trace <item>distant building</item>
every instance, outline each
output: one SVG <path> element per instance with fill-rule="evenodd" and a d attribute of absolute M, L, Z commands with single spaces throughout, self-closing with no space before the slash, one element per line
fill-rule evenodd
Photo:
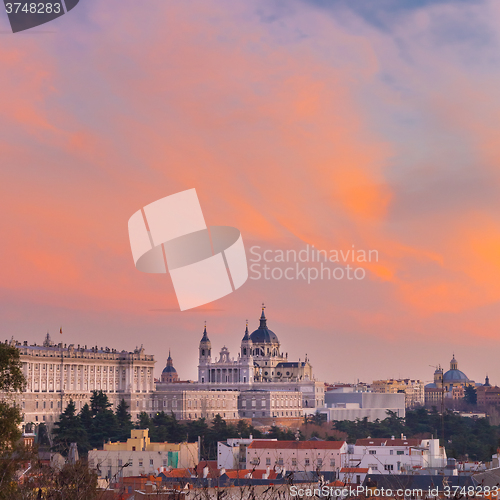
<path fill-rule="evenodd" d="M 445 449 L 439 445 L 439 439 L 408 439 L 404 436 L 397 438 L 374 438 L 358 439 L 354 446 L 349 446 L 348 467 L 370 468 L 374 474 L 410 474 L 423 468 L 441 468 L 446 466 L 447 460 Z"/>
<path fill-rule="evenodd" d="M 370 392 L 352 392 L 354 391 L 347 392 L 345 388 L 338 390 L 333 390 L 325 393 L 325 407 L 308 410 L 304 410 L 305 414 L 312 415 L 316 413 L 323 415 L 326 421 L 356 420 L 366 418 L 371 422 L 378 419 L 382 420 L 386 418 L 388 411 L 392 411 L 399 417 L 404 418 L 406 410 L 405 398 L 405 394 L 401 393 L 393 393 L 385 394 Z"/>
<path fill-rule="evenodd" d="M 372 474 L 373 472 L 370 468 L 352 467 L 343 467 L 339 472 L 339 480 L 346 484 L 355 484 L 359 485 L 364 483 L 365 478 L 368 474 Z"/>
<path fill-rule="evenodd" d="M 270 425 L 275 424 L 298 425 L 302 422 L 303 408 L 316 408 L 324 405 L 324 383 L 314 379 L 311 365 L 306 355 L 303 360 L 289 361 L 287 354 L 282 352 L 280 342 L 276 334 L 268 326 L 263 306 L 258 328 L 250 334 L 247 322 L 239 353 L 236 358 L 232 357 L 227 347 L 223 345 L 218 356 L 214 359 L 212 353 L 212 345 L 205 326 L 199 345 L 198 382 L 183 382 L 179 381 L 171 359 L 168 361 L 161 379 L 156 385 L 153 408 L 158 411 L 169 408 L 169 401 L 179 408 L 179 399 L 185 400 L 187 404 L 182 406 L 182 413 L 172 408 L 178 419 L 193 419 L 203 417 L 211 418 L 218 413 L 225 418 L 250 418 L 254 425 Z M 238 403 L 236 413 L 233 407 L 224 413 L 222 406 L 205 406 L 205 401 L 209 405 L 212 399 L 223 401 L 230 394 L 236 396 Z"/>
<path fill-rule="evenodd" d="M 232 438 L 225 441 L 219 441 L 217 444 L 217 469 L 235 469 L 242 470 L 247 468 L 246 457 L 247 453 L 246 452 L 248 446 L 254 441 L 277 441 L 276 439 L 264 440 L 254 440 L 252 436 L 248 438 Z"/>
<path fill-rule="evenodd" d="M 162 372 L 161 378 L 161 382 L 168 383 L 173 383 L 178 381 L 179 377 L 173 365 L 173 359 L 172 361 L 170 350 L 169 351 L 169 355 L 167 359 L 167 363 L 165 367 Z"/>
<path fill-rule="evenodd" d="M 198 443 L 182 443 L 178 444 L 168 443 L 152 443 L 149 438 L 148 429 L 141 430 L 133 429 L 127 442 L 104 443 L 103 450 L 90 450 L 88 456 L 89 467 L 97 471 L 100 477 L 110 479 L 123 477 L 138 476 L 142 474 L 157 474 L 162 467 L 183 468 L 195 468 L 199 460 L 198 451 Z"/>
<path fill-rule="evenodd" d="M 477 394 L 477 405 L 482 408 L 486 408 L 488 406 L 496 406 L 500 405 L 500 387 L 494 386 L 495 387 L 484 385 L 476 388 Z"/>
<path fill-rule="evenodd" d="M 342 465 L 342 458 L 347 452 L 347 445 L 345 441 L 253 441 L 247 448 L 247 467 L 255 467 L 259 468 L 272 467 L 278 467 L 283 471 L 337 471 Z"/>
<path fill-rule="evenodd" d="M 371 391 L 385 394 L 392 393 L 405 393 L 405 400 L 406 408 L 411 408 L 425 404 L 424 383 L 419 380 L 403 379 L 390 379 L 386 380 L 380 380 L 374 381 L 371 385 Z"/>
<path fill-rule="evenodd" d="M 434 382 L 425 386 L 425 403 L 428 405 L 436 405 L 441 402 L 442 398 L 457 399 L 463 399 L 465 387 L 469 385 L 476 386 L 475 382 L 467 377 L 464 372 L 460 371 L 458 368 L 458 363 L 454 355 L 450 363 L 450 370 L 449 370 L 443 374 L 443 369 L 439 365 L 434 372 Z"/>

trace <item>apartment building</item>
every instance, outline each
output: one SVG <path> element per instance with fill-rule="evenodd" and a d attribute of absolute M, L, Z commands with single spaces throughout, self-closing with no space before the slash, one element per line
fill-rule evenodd
<path fill-rule="evenodd" d="M 278 467 L 286 471 L 337 471 L 341 468 L 348 450 L 346 441 L 324 441 L 313 440 L 309 441 L 253 441 L 247 448 L 247 459 L 246 457 L 247 468 L 252 467 L 261 468 L 272 467 Z"/>
<path fill-rule="evenodd" d="M 406 408 L 411 408 L 425 404 L 424 384 L 421 380 L 403 379 L 388 379 L 386 380 L 380 380 L 374 381 L 371 385 L 371 389 L 373 392 L 385 394 L 394 393 L 405 393 L 405 402 Z"/>
<path fill-rule="evenodd" d="M 198 443 L 183 443 L 175 444 L 166 442 L 162 443 L 154 443 L 150 441 L 148 430 L 139 430 L 133 429 L 130 437 L 126 442 L 105 443 L 102 450 L 90 450 L 88 456 L 89 466 L 98 472 L 100 477 L 109 479 L 157 473 L 162 467 L 183 468 L 195 468 L 199 460 L 198 451 Z"/>

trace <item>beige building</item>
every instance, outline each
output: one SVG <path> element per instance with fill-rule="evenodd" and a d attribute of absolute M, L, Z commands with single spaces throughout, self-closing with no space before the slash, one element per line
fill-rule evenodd
<path fill-rule="evenodd" d="M 386 394 L 391 393 L 405 393 L 405 400 L 406 408 L 411 408 L 425 404 L 424 384 L 421 380 L 401 379 L 388 379 L 386 380 L 380 380 L 374 381 L 371 385 L 371 390 L 374 392 Z"/>
<path fill-rule="evenodd" d="M 25 392 L 15 395 L 15 402 L 21 407 L 23 415 L 23 424 L 44 422 L 50 425 L 58 418 L 71 399 L 75 402 L 77 412 L 90 400 L 93 390 L 101 390 L 107 394 L 111 403 L 116 406 L 123 397 L 130 407 L 130 412 L 135 420 L 140 411 L 148 411 L 151 407 L 151 394 L 154 390 L 154 356 L 145 354 L 142 346 L 132 352 L 118 351 L 116 349 L 80 346 L 53 343 L 48 333 L 42 345 L 30 345 L 12 340 L 11 344 L 19 348 L 23 373 L 27 381 L 27 386 Z"/>
<path fill-rule="evenodd" d="M 131 430 L 131 437 L 126 442 L 106 443 L 101 451 L 96 449 L 90 451 L 88 456 L 89 466 L 97 471 L 100 477 L 111 479 L 121 477 L 138 476 L 142 474 L 158 473 L 161 468 L 195 468 L 199 460 L 198 451 L 198 443 L 151 443 L 147 429 L 143 430 Z"/>
<path fill-rule="evenodd" d="M 247 448 L 247 457 L 246 462 L 248 467 L 264 468 L 269 467 L 278 467 L 282 468 L 286 471 L 336 471 L 341 468 L 348 450 L 346 441 L 262 441 L 254 440 Z"/>
<path fill-rule="evenodd" d="M 302 419 L 303 415 L 302 404 L 302 396 L 301 392 L 250 390 L 241 393 L 239 404 L 239 411 L 242 418 L 250 418 L 260 420 L 264 419 L 283 418 L 289 418 L 293 417 Z"/>
<path fill-rule="evenodd" d="M 158 390 L 152 396 L 152 408 L 153 412 L 158 412 L 173 413 L 178 420 L 195 420 L 199 418 L 212 419 L 218 414 L 223 418 L 228 420 L 241 418 L 238 411 L 238 399 L 241 393 L 235 390 L 231 391 L 213 390 L 184 390 L 181 385 L 168 385 L 165 391 L 165 386 L 158 384 Z"/>

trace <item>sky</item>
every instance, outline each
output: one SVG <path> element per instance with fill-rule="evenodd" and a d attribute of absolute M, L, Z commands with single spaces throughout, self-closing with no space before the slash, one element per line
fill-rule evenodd
<path fill-rule="evenodd" d="M 251 330 L 257 327 L 263 301 L 270 327 L 279 337 L 283 351 L 292 359 L 308 357 L 318 380 L 352 382 L 397 377 L 431 380 L 435 364 L 447 367 L 453 354 L 470 379 L 500 384 L 498 359 L 500 314 L 500 96 L 500 5 L 498 1 L 296 0 L 138 2 L 130 0 L 82 0 L 70 13 L 32 30 L 11 34 L 6 14 L 0 13 L 0 260 L 0 338 L 41 343 L 48 330 L 56 342 L 131 350 L 142 344 L 157 360 L 155 374 L 159 377 L 170 349 L 181 380 L 197 378 L 198 345 L 205 320 L 214 353 L 225 344 L 236 357 L 247 319 Z M 144 274 L 134 268 L 126 223 L 133 213 L 157 199 L 195 187 L 208 225 L 229 225 L 240 229 L 251 266 L 258 253 L 307 249 L 376 251 L 377 260 L 354 263 L 363 279 L 256 279 L 255 271 L 239 290 L 205 306 L 181 312 L 168 274 Z M 268 265 L 282 269 L 292 264 L 275 262 Z"/>

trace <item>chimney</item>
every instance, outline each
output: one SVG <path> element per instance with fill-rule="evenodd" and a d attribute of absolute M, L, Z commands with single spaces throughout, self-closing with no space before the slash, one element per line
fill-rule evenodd
<path fill-rule="evenodd" d="M 395 440 L 395 438 L 393 434 L 391 437 L 391 440 Z"/>

